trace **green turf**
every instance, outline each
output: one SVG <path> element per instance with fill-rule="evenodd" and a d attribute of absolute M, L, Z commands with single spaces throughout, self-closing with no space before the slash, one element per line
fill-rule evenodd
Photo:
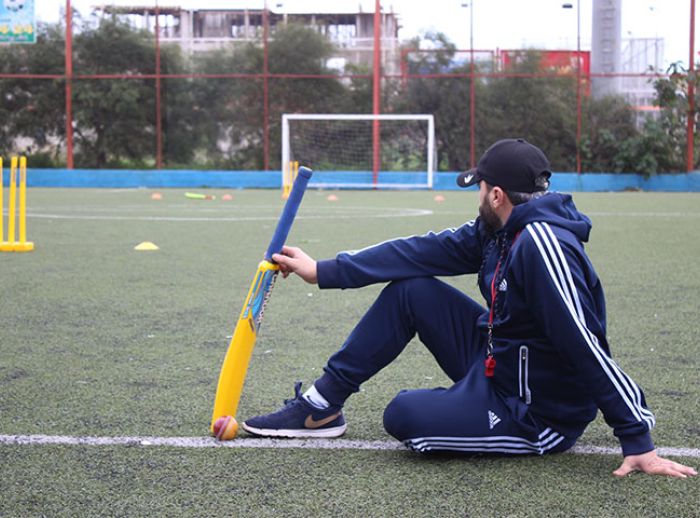
<path fill-rule="evenodd" d="M 252 275 L 273 230 L 282 203 L 278 191 L 235 191 L 232 202 L 214 201 L 188 200 L 180 190 L 163 190 L 164 200 L 150 200 L 150 190 L 30 189 L 28 235 L 37 245 L 31 254 L 0 254 L 0 434 L 198 436 L 206 435 L 218 371 Z M 202 516 L 217 513 L 256 516 L 698 516 L 699 480 L 678 481 L 638 476 L 616 481 L 610 474 L 620 460 L 615 456 L 563 455 L 541 459 L 425 458 L 403 451 L 254 450 L 0 445 L 0 516 Z M 575 195 L 578 206 L 591 215 L 594 227 L 588 251 L 605 285 L 608 305 L 608 329 L 615 359 L 643 388 L 659 423 L 653 434 L 658 446 L 700 448 L 699 312 L 700 308 L 700 194 L 617 193 Z M 381 288 L 325 292 L 292 278 L 279 281 L 267 310 L 239 410 L 239 418 L 275 409 L 291 393 L 294 380 L 312 381 Z M 327 192 L 309 191 L 289 240 L 319 258 L 393 237 L 459 225 L 476 214 L 476 194 L 447 191 L 445 203 L 433 202 L 434 193 L 340 192 L 336 202 L 326 201 Z M 402 388 L 431 387 L 449 382 L 417 341 L 396 362 L 376 376 L 347 404 L 348 439 L 390 441 L 380 422 L 384 406 Z M 612 446 L 618 444 L 601 418 L 584 434 L 581 445 Z M 474 277 L 449 280 L 476 298 Z M 143 240 L 158 244 L 159 252 L 137 252 L 132 248 Z"/>
<path fill-rule="evenodd" d="M 468 517 L 612 517 L 629 516 L 692 517 L 697 511 L 697 481 L 656 479 L 637 475 L 623 480 L 610 480 L 610 459 L 586 455 L 517 459 L 500 458 L 418 457 L 407 452 L 356 452 L 252 450 L 180 450 L 174 449 L 42 447 L 36 452 L 23 447 L 5 448 L 5 458 L 18 468 L 0 482 L 3 495 L 2 509 L 14 510 L 13 516 L 210 516 L 303 517 L 330 516 L 377 517 L 451 516 Z"/>

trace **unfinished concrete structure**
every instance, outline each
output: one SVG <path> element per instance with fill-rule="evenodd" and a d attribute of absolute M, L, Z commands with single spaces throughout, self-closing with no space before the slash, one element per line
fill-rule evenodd
<path fill-rule="evenodd" d="M 264 11 L 260 9 L 186 9 L 176 6 L 136 6 L 103 5 L 94 7 L 94 11 L 126 17 L 134 26 L 155 32 L 157 14 L 158 16 L 159 36 L 162 43 L 177 43 L 188 53 L 211 50 L 238 43 L 262 40 L 264 27 Z M 277 27 L 291 23 L 307 26 L 327 36 L 338 48 L 338 55 L 332 65 L 340 69 L 346 62 L 371 66 L 374 35 L 374 12 L 356 12 L 296 13 L 287 11 L 283 13 L 268 10 L 269 37 L 273 39 Z M 398 40 L 399 22 L 395 12 L 381 12 L 381 34 L 382 60 L 386 73 L 397 73 L 399 69 L 399 44 Z"/>

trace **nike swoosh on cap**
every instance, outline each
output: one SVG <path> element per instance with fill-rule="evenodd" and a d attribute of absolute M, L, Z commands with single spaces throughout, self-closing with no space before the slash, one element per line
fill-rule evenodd
<path fill-rule="evenodd" d="M 338 412 L 323 419 L 317 420 L 313 419 L 312 415 L 308 415 L 303 425 L 307 428 L 313 429 L 321 427 L 331 422 L 340 416 L 342 412 Z"/>

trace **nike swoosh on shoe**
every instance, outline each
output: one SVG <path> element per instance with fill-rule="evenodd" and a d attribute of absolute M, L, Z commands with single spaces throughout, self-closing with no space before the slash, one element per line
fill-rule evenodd
<path fill-rule="evenodd" d="M 314 420 L 311 414 L 308 415 L 304 422 L 304 425 L 306 428 L 313 429 L 319 428 L 326 425 L 330 423 L 336 419 L 341 415 L 340 411 L 327 417 L 319 420 Z"/>

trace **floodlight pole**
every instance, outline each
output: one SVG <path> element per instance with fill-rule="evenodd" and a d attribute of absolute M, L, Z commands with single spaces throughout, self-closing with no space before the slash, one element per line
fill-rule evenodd
<path fill-rule="evenodd" d="M 374 27 L 373 66 L 373 114 L 378 116 L 381 112 L 381 15 L 381 9 L 380 0 L 375 0 Z M 381 165 L 380 142 L 380 121 L 376 118 L 373 122 L 373 142 L 372 146 L 373 150 L 373 182 L 375 185 L 378 181 L 378 177 Z"/>
<path fill-rule="evenodd" d="M 687 129 L 687 161 L 686 168 L 688 172 L 694 171 L 694 136 L 695 114 L 695 76 L 694 72 L 695 68 L 694 63 L 695 59 L 694 52 L 695 26 L 695 0 L 691 0 L 690 5 L 690 25 L 689 48 L 688 88 L 688 106 Z"/>
<path fill-rule="evenodd" d="M 582 113 L 581 90 L 581 58 L 580 29 L 580 8 L 581 0 L 577 0 L 577 39 L 576 62 L 576 101 L 577 109 L 576 132 L 576 170 L 579 175 L 581 172 L 581 156 L 580 152 L 581 146 L 581 129 Z M 563 9 L 573 9 L 573 4 L 567 2 L 561 5 Z"/>
<path fill-rule="evenodd" d="M 474 4 L 475 0 L 472 0 L 470 7 L 470 167 L 472 168 L 476 166 L 475 155 L 475 73 L 474 50 L 474 33 L 473 24 Z"/>
<path fill-rule="evenodd" d="M 581 124 L 582 114 L 581 91 L 581 53 L 580 30 L 580 8 L 581 0 L 577 0 L 577 56 L 576 60 L 577 66 L 577 86 L 576 90 L 577 100 L 577 112 L 576 135 L 576 161 L 577 173 L 581 174 Z"/>
<path fill-rule="evenodd" d="M 476 166 L 475 154 L 475 73 L 474 50 L 474 36 L 473 22 L 474 0 L 470 3 L 462 3 L 461 6 L 465 8 L 469 8 L 470 16 L 469 20 L 470 30 L 470 42 L 469 46 L 470 60 L 470 67 L 469 108 L 469 159 L 470 169 Z"/>
<path fill-rule="evenodd" d="M 268 2 L 265 0 L 263 10 L 263 170 L 269 170 L 269 55 L 268 51 L 269 21 Z M 283 163 L 280 167 L 284 167 Z"/>

